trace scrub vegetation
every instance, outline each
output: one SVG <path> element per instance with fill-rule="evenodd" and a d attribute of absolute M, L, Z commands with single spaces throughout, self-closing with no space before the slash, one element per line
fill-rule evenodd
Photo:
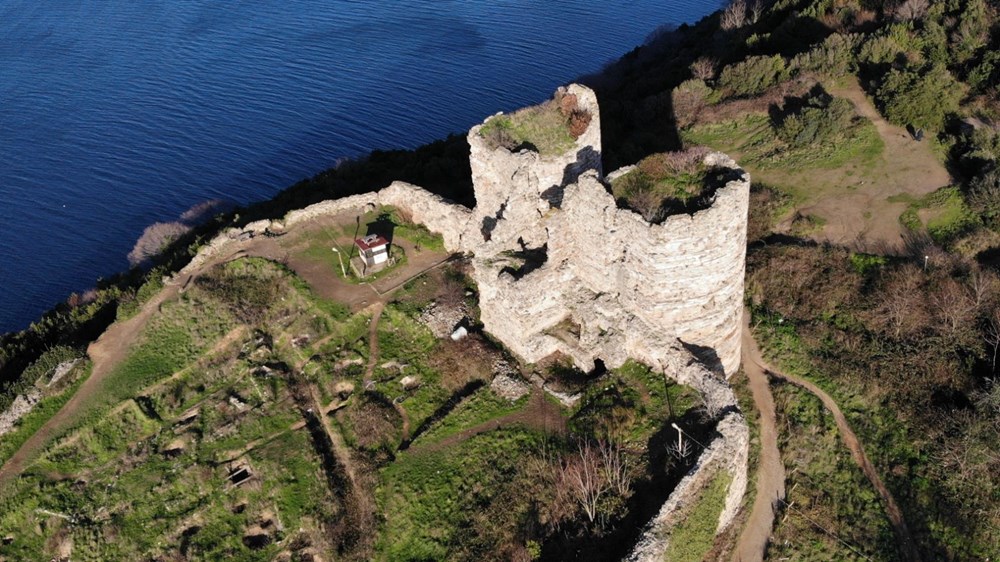
<path fill-rule="evenodd" d="M 479 134 L 494 148 L 502 147 L 511 150 L 529 149 L 542 155 L 560 155 L 573 147 L 575 139 L 585 132 L 591 120 L 591 115 L 585 110 L 578 107 L 576 95 L 558 93 L 554 99 L 535 106 L 522 109 L 508 115 L 498 115 L 491 118 L 481 127 Z"/>

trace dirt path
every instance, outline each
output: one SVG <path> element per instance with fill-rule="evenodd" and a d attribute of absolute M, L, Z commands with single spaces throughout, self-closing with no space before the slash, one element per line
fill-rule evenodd
<path fill-rule="evenodd" d="M 777 371 L 766 364 L 761 359 L 759 364 L 767 375 L 787 381 L 803 388 L 815 395 L 832 414 L 842 440 L 851 453 L 853 459 L 871 483 L 879 495 L 897 539 L 900 554 L 908 561 L 917 562 L 921 560 L 919 551 L 911 536 L 898 504 L 883 482 L 865 453 L 862 445 L 837 404 L 825 391 L 809 381 Z M 744 343 L 749 339 L 755 350 L 757 346 L 748 330 L 744 332 Z"/>
<path fill-rule="evenodd" d="M 761 447 L 757 474 L 755 499 L 750 516 L 742 529 L 732 560 L 740 562 L 753 562 L 763 560 L 764 551 L 772 533 L 777 500 L 785 497 L 785 472 L 777 442 L 777 431 L 775 406 L 763 365 L 763 359 L 750 331 L 749 323 L 750 313 L 744 309 L 742 336 L 742 366 L 747 376 L 755 405 L 760 415 L 759 422 Z"/>
<path fill-rule="evenodd" d="M 858 243 L 876 247 L 898 248 L 904 231 L 897 218 L 907 208 L 904 202 L 888 202 L 888 198 L 894 195 L 905 194 L 918 198 L 952 183 L 950 175 L 933 152 L 930 139 L 920 142 L 913 139 L 904 128 L 890 124 L 881 116 L 854 79 L 847 83 L 837 85 L 825 84 L 829 94 L 851 100 L 858 112 L 873 123 L 885 146 L 883 153 L 873 169 L 829 179 L 838 187 L 799 210 L 804 214 L 813 214 L 826 219 L 826 223 L 816 237 L 822 241 L 851 245 Z M 815 171 L 813 175 L 819 176 L 836 172 Z"/>
<path fill-rule="evenodd" d="M 384 302 L 380 301 L 371 307 L 372 317 L 369 324 L 369 356 L 364 379 L 366 381 L 373 379 L 374 370 L 379 358 L 379 342 L 377 330 L 381 315 L 384 309 Z"/>
<path fill-rule="evenodd" d="M 558 407 L 545 399 L 544 392 L 537 389 L 532 392 L 527 406 L 520 411 L 487 421 L 461 431 L 436 442 L 424 445 L 418 445 L 409 449 L 410 453 L 425 452 L 437 452 L 463 442 L 476 435 L 514 424 L 520 424 L 549 433 L 557 433 L 561 434 L 566 432 L 566 421 Z"/>
<path fill-rule="evenodd" d="M 384 299 L 372 306 L 372 317 L 369 327 L 369 356 L 365 374 L 363 381 L 366 386 L 373 378 L 374 371 L 379 359 L 379 341 L 377 328 L 382 313 L 384 309 Z M 410 430 L 410 422 L 408 414 L 403 406 L 399 403 L 393 400 L 392 405 L 402 420 L 402 437 L 403 441 L 409 440 Z"/>
<path fill-rule="evenodd" d="M 80 408 L 90 402 L 94 396 L 103 390 L 105 379 L 124 358 L 151 316 L 158 311 L 161 304 L 177 295 L 182 284 L 176 284 L 167 286 L 145 304 L 135 316 L 123 322 L 115 322 L 95 341 L 89 346 L 87 352 L 93 363 L 91 374 L 64 406 L 38 429 L 0 469 L 0 487 L 21 473 L 24 469 L 49 442 L 51 438 L 72 421 Z"/>

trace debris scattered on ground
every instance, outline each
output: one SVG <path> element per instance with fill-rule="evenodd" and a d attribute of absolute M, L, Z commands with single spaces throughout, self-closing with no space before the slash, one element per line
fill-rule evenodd
<path fill-rule="evenodd" d="M 441 338 L 447 337 L 455 332 L 457 327 L 464 323 L 467 319 L 468 315 L 465 304 L 461 303 L 453 306 L 447 306 L 442 304 L 438 301 L 432 301 L 422 312 L 418 320 L 427 326 L 436 337 Z"/>
<path fill-rule="evenodd" d="M 513 402 L 530 393 L 530 386 L 522 380 L 505 374 L 495 376 L 490 386 L 491 390 L 499 396 Z"/>

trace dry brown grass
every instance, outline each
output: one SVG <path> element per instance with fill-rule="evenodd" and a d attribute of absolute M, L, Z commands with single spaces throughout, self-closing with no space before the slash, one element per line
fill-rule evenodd
<path fill-rule="evenodd" d="M 430 367 L 441 373 L 441 384 L 450 392 L 455 392 L 474 380 L 489 381 L 493 374 L 493 363 L 501 357 L 479 334 L 472 334 L 466 338 L 457 342 L 447 339 L 441 340 L 428 359 Z"/>

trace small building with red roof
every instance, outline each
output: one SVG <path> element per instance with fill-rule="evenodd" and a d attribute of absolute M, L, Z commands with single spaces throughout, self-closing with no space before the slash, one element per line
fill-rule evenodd
<path fill-rule="evenodd" d="M 371 234 L 355 240 L 355 245 L 358 249 L 360 259 L 363 265 L 364 275 L 380 270 L 388 261 L 389 254 L 388 249 L 389 243 L 387 239 L 380 235 L 376 234 Z"/>

